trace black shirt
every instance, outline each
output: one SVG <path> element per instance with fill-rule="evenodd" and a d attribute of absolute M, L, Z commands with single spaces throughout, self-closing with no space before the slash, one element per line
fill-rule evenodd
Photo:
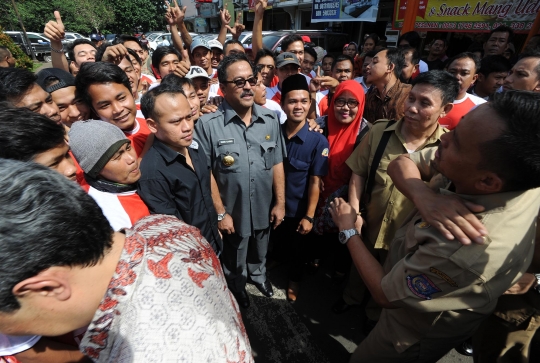
<path fill-rule="evenodd" d="M 200 229 L 201 233 L 210 244 L 217 254 L 224 248 L 217 227 L 217 214 L 211 197 L 210 172 L 204 151 L 198 149 L 198 144 L 194 140 L 188 150 L 194 169 L 187 164 L 185 156 L 175 151 L 155 138 L 152 146 L 145 155 L 140 166 L 142 176 L 139 182 L 138 193 L 153 214 L 164 214 L 173 215 L 187 223 Z"/>

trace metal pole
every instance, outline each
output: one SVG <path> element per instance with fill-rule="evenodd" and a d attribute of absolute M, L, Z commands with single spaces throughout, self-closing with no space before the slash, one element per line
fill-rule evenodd
<path fill-rule="evenodd" d="M 17 16 L 22 29 L 23 33 L 24 36 L 32 56 L 33 61 L 37 61 L 34 50 L 32 47 L 32 45 L 28 37 L 23 23 L 14 0 L 11 0 L 12 3 Z"/>

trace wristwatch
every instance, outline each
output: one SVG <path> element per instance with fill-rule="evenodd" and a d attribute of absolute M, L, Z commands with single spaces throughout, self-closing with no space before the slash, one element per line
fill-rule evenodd
<path fill-rule="evenodd" d="M 355 229 L 347 229 L 349 230 L 344 230 L 339 232 L 339 239 L 340 243 L 345 244 L 346 244 L 351 237 L 355 235 L 360 235 L 360 233 Z"/>
<path fill-rule="evenodd" d="M 540 292 L 540 273 L 534 274 L 535 277 L 537 282 L 536 284 L 537 285 L 533 287 L 539 294 Z"/>
<path fill-rule="evenodd" d="M 218 221 L 222 221 L 227 213 L 228 212 L 225 212 L 221 214 L 217 214 L 217 219 Z"/>
<path fill-rule="evenodd" d="M 310 217 L 306 215 L 307 216 L 305 216 L 302 218 L 308 220 L 312 225 L 314 222 L 314 221 L 313 217 Z"/>

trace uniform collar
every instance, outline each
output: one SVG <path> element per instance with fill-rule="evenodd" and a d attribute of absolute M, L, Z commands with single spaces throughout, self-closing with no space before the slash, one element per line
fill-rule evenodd
<path fill-rule="evenodd" d="M 263 115 L 272 117 L 272 111 L 258 105 L 254 103 L 252 107 L 251 112 L 252 117 L 251 118 L 252 122 L 256 122 L 260 119 L 264 121 Z M 233 120 L 236 116 L 240 121 L 241 119 L 237 113 L 225 99 L 222 104 L 223 111 L 224 115 L 224 121 L 226 125 Z"/>
<path fill-rule="evenodd" d="M 306 139 L 308 134 L 310 131 L 308 130 L 309 126 L 307 120 L 305 123 L 299 131 L 293 136 L 289 139 L 287 138 L 286 127 L 286 121 L 285 123 L 281 125 L 282 129 L 283 135 L 286 141 L 288 140 L 292 140 L 297 137 L 301 140 L 302 143 L 304 143 Z"/>
<path fill-rule="evenodd" d="M 182 154 L 174 150 L 156 138 L 154 138 L 154 141 L 152 147 L 154 147 L 159 154 L 161 154 L 167 163 L 171 163 L 175 161 L 179 155 L 180 156 L 185 160 L 185 156 Z M 188 152 L 191 152 L 192 147 L 187 147 Z M 191 142 L 195 142 L 194 140 Z"/>
<path fill-rule="evenodd" d="M 499 193 L 478 195 L 467 195 L 454 193 L 445 189 L 440 189 L 440 193 L 444 195 L 456 195 L 465 200 L 484 206 L 486 212 L 501 212 L 512 207 L 521 202 L 522 199 L 528 194 L 537 195 L 538 191 L 538 188 L 524 191 L 516 191 Z"/>
<path fill-rule="evenodd" d="M 435 143 L 440 140 L 441 136 L 447 132 L 448 132 L 448 130 L 442 127 L 437 123 L 437 127 L 430 137 L 429 136 L 422 148 L 427 145 L 429 145 Z M 401 129 L 403 122 L 403 118 L 398 121 L 392 125 L 386 128 L 385 130 L 393 130 L 402 143 L 403 144 L 405 144 L 405 140 L 403 134 L 401 133 Z"/>

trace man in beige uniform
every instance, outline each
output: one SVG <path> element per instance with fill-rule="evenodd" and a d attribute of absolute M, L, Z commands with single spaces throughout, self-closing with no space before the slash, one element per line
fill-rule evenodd
<path fill-rule="evenodd" d="M 405 104 L 405 116 L 397 122 L 382 120 L 376 121 L 370 131 L 346 162 L 353 172 L 349 186 L 349 202 L 356 210 L 360 211 L 360 201 L 366 190 L 366 185 L 376 152 L 379 147 L 384 147 L 372 184 L 371 198 L 367 205 L 367 215 L 357 217 L 357 226 L 361 225 L 363 216 L 367 227 L 365 239 L 366 245 L 378 260 L 383 264 L 386 258 L 388 248 L 396 232 L 414 208 L 414 204 L 395 188 L 386 172 L 388 164 L 399 155 L 412 152 L 439 145 L 441 136 L 447 131 L 438 125 L 438 119 L 445 116 L 453 107 L 452 103 L 459 90 L 459 84 L 451 74 L 443 71 L 431 71 L 419 75 L 415 80 Z M 365 296 L 365 286 L 357 272 L 356 267 L 352 265 L 349 279 L 342 299 L 332 306 L 335 313 L 345 312 L 351 305 L 360 304 Z M 368 317 L 373 320 L 378 320 L 378 312 L 368 308 Z M 383 137 L 385 133 L 391 133 L 385 146 Z"/>
<path fill-rule="evenodd" d="M 402 186 L 425 187 L 420 179 L 431 180 L 433 186 L 446 185 L 448 190 L 440 188 L 439 193 L 462 198 L 485 207 L 484 211 L 478 214 L 489 234 L 484 237 L 484 243 L 467 246 L 448 239 L 435 228 L 416 215 L 397 233 L 391 245 L 384 268 L 369 252 L 355 228 L 356 210 L 341 199 L 335 199 L 331 210 L 335 223 L 341 229 L 340 240 L 347 244 L 355 265 L 375 300 L 384 309 L 379 323 L 353 354 L 350 362 L 434 362 L 453 347 L 472 335 L 478 326 L 494 309 L 498 298 L 523 275 L 531 261 L 534 248 L 535 224 L 540 204 L 540 179 L 540 150 L 537 146 L 540 123 L 536 116 L 540 111 L 540 95 L 526 92 L 508 92 L 497 96 L 493 102 L 481 105 L 467 114 L 453 131 L 443 135 L 438 150 L 426 149 L 398 160 L 415 168 L 417 176 L 393 183 L 407 196 L 411 195 Z M 388 175 L 393 175 L 391 164 Z"/>

